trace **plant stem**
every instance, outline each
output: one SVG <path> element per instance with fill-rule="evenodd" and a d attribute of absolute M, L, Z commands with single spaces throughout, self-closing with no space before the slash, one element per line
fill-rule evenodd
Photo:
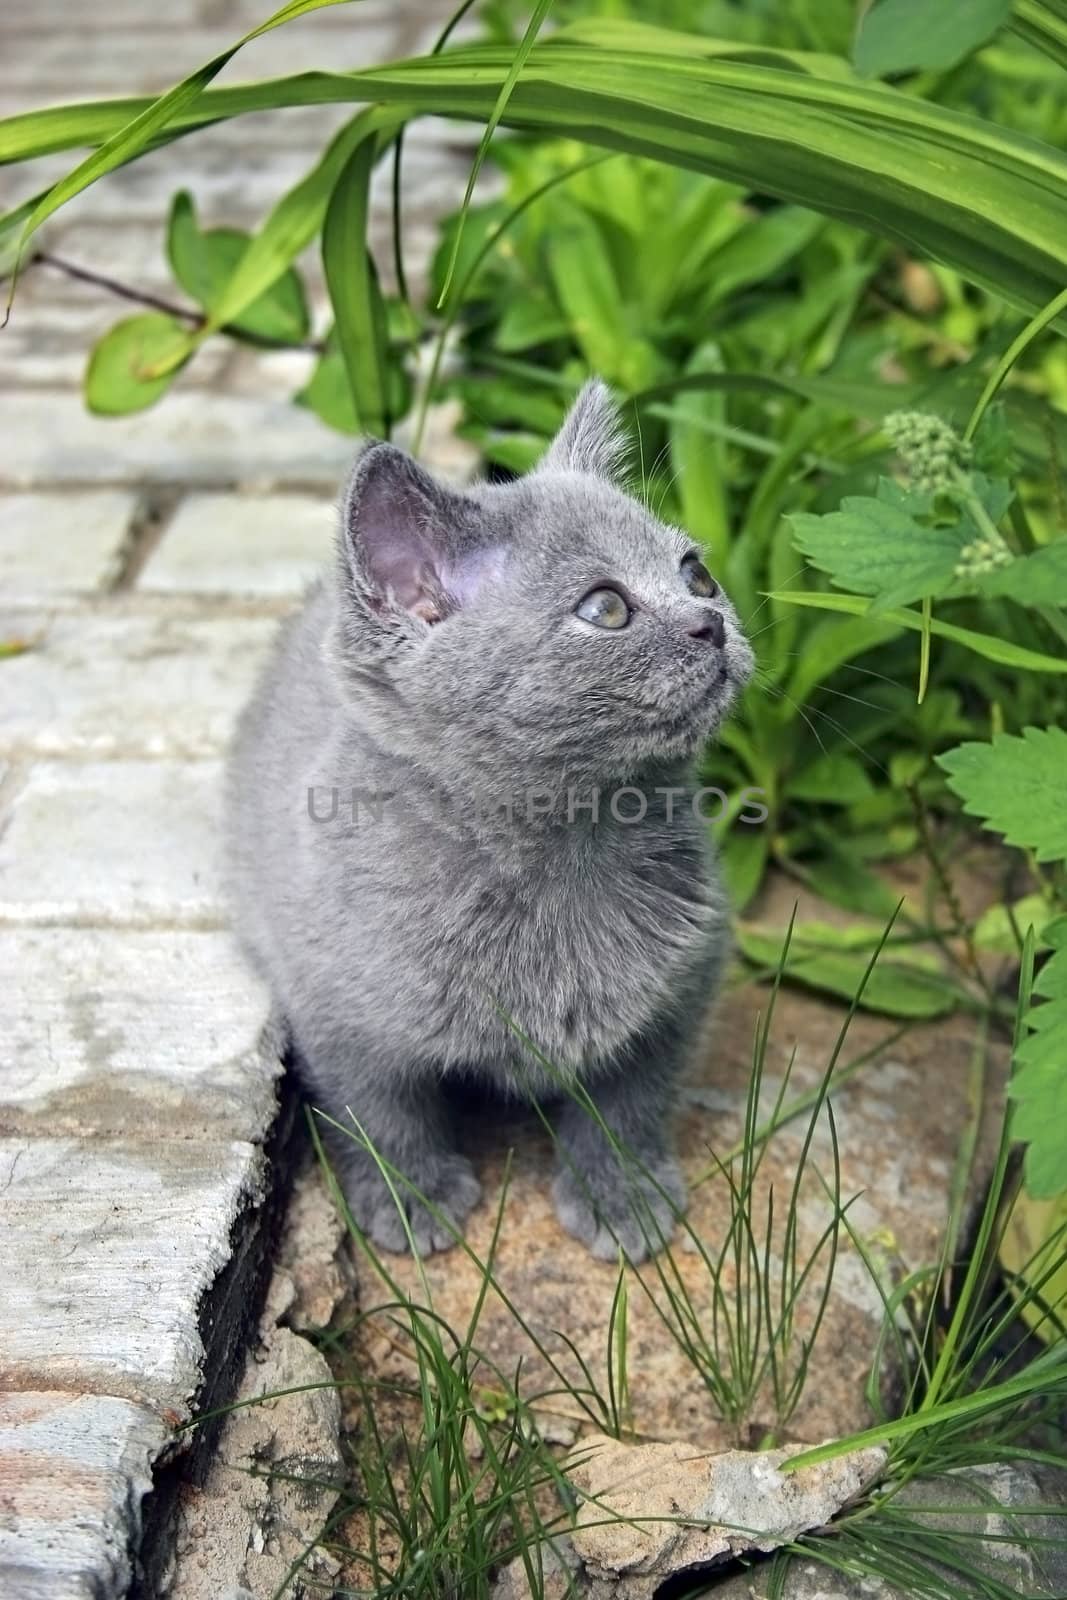
<path fill-rule="evenodd" d="M 121 298 L 162 312 L 179 319 L 185 320 L 196 326 L 202 326 L 206 319 L 204 314 L 175 304 L 148 292 L 135 289 L 99 272 L 63 259 L 45 251 L 37 251 L 31 259 L 29 265 L 41 264 L 52 267 L 70 278 L 93 285 Z"/>
<path fill-rule="evenodd" d="M 202 328 L 207 320 L 206 313 L 182 306 L 149 292 L 132 287 L 97 271 L 67 260 L 45 251 L 37 251 L 31 259 L 29 265 L 41 264 L 52 268 L 75 280 L 86 283 L 118 297 L 189 323 L 194 328 Z M 292 341 L 242 333 L 242 341 L 269 349 L 305 351 L 321 355 L 325 349 L 325 340 Z"/>

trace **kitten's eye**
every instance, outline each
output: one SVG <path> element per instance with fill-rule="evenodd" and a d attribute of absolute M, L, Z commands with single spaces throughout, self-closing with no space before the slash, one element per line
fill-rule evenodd
<path fill-rule="evenodd" d="M 698 557 L 692 554 L 685 557 L 681 564 L 681 572 L 687 587 L 692 594 L 702 598 L 714 598 L 719 592 L 718 585 Z"/>
<path fill-rule="evenodd" d="M 627 625 L 631 617 L 630 608 L 618 591 L 607 587 L 591 590 L 578 604 L 575 613 L 581 619 L 595 626 L 611 630 L 619 630 Z"/>

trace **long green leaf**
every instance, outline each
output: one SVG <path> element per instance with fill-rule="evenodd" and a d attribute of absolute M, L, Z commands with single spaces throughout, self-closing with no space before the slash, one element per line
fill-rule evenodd
<path fill-rule="evenodd" d="M 1063 67 L 1067 68 L 1067 10 L 1055 0 L 1016 0 L 1010 26 L 1015 33 Z"/>
<path fill-rule="evenodd" d="M 388 434 L 388 347 L 385 311 L 374 266 L 366 242 L 369 185 L 375 157 L 374 143 L 365 138 L 351 153 L 330 198 L 323 227 L 322 250 L 324 267 L 335 317 L 335 326 L 358 422 L 363 431 L 382 437 Z"/>
<path fill-rule="evenodd" d="M 1067 266 L 1067 159 L 1059 152 L 1007 129 L 879 84 L 807 71 L 803 56 L 761 50 L 758 62 L 729 57 L 588 46 L 557 39 L 534 46 L 504 109 L 502 121 L 514 127 L 550 130 L 723 177 L 847 220 L 958 268 L 965 276 L 1032 313 L 1061 291 Z M 485 122 L 493 115 L 513 64 L 513 52 L 486 45 L 352 74 L 308 74 L 242 90 L 207 91 L 175 119 L 173 134 L 194 123 L 277 105 L 342 100 L 396 101 L 410 114 L 434 113 Z M 0 153 L 54 147 L 70 114 L 61 109 L 0 125 Z M 97 110 L 98 130 L 83 107 L 74 118 L 81 139 L 108 134 L 115 123 L 106 106 Z"/>
<path fill-rule="evenodd" d="M 933 634 L 965 646 L 977 654 L 998 664 L 1038 672 L 1067 674 L 1067 659 L 1050 656 L 1002 639 L 933 618 L 928 626 Z M 771 591 L 767 599 L 857 616 L 869 615 L 871 603 L 870 597 L 855 595 L 789 591 Z M 905 608 L 878 613 L 877 619 L 880 624 L 902 627 L 920 631 L 925 626 L 919 613 Z"/>
<path fill-rule="evenodd" d="M 99 178 L 145 150 L 156 134 L 197 101 L 207 86 L 246 43 L 307 13 L 347 1 L 343 0 L 288 0 L 286 4 L 265 21 L 163 95 L 146 103 L 104 140 L 101 146 L 48 191 L 40 200 L 24 224 L 19 249 L 20 258 L 31 235 L 56 210 Z M 16 260 L 8 302 L 14 294 L 18 265 Z"/>

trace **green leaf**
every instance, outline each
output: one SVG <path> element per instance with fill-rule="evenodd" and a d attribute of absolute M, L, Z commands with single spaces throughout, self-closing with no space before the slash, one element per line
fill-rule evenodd
<path fill-rule="evenodd" d="M 317 414 L 327 425 L 340 432 L 354 435 L 362 432 L 354 406 L 344 359 L 335 342 L 331 340 L 317 363 L 309 381 L 294 397 L 296 402 Z"/>
<path fill-rule="evenodd" d="M 737 825 L 729 830 L 720 844 L 719 853 L 728 898 L 735 911 L 742 911 L 759 888 L 767 862 L 770 844 L 768 829 L 763 826 Z"/>
<path fill-rule="evenodd" d="M 173 368 L 161 376 L 150 376 L 161 353 L 173 350 L 175 339 L 185 331 L 173 317 L 159 312 L 146 312 L 120 321 L 103 336 L 91 353 L 84 386 L 86 404 L 92 412 L 103 415 L 123 415 L 150 407 L 169 388 L 177 373 Z"/>
<path fill-rule="evenodd" d="M 1013 0 L 952 0 L 931 4 L 929 0 L 874 0 L 862 17 L 852 57 L 858 71 L 869 76 L 881 76 L 915 70 L 940 71 L 950 68 L 987 41 L 1010 17 Z"/>
<path fill-rule="evenodd" d="M 933 618 L 930 625 L 931 633 L 965 646 L 979 655 L 1000 665 L 1038 672 L 1058 674 L 1067 674 L 1067 659 L 1047 655 L 1015 644 L 1009 640 L 987 635 Z M 786 601 L 800 606 L 864 617 L 869 615 L 872 602 L 868 596 L 788 591 L 771 591 L 766 598 L 776 601 Z M 922 631 L 923 620 L 918 613 L 904 609 L 895 609 L 881 615 L 878 620 L 892 626 Z"/>
<path fill-rule="evenodd" d="M 168 225 L 167 254 L 178 283 L 210 314 L 216 310 L 228 283 L 249 247 L 250 235 L 235 229 L 219 228 L 203 231 L 198 227 L 192 197 L 182 190 L 173 199 Z M 265 293 L 251 303 L 229 324 L 230 330 L 270 342 L 297 344 L 309 335 L 309 317 L 302 282 L 291 266 L 280 275 Z"/>
<path fill-rule="evenodd" d="M 986 909 L 979 918 L 973 930 L 973 944 L 980 950 L 1007 956 L 1017 956 L 1020 948 L 1020 938 L 1024 938 L 1030 926 L 1034 927 L 1037 948 L 1045 948 L 1044 931 L 1053 914 L 1048 902 L 1040 893 L 1034 893 L 1023 897 L 1009 905 L 994 904 Z"/>
<path fill-rule="evenodd" d="M 1036 1198 L 1049 1199 L 1067 1190 L 1067 918 L 1060 918 L 1045 929 L 1045 937 L 1054 948 L 1053 956 L 1042 967 L 1034 984 L 1034 999 L 1025 1017 L 1028 1033 L 1016 1049 L 1014 1071 L 1007 1089 L 1015 1106 L 1012 1124 L 1013 1137 L 1028 1143 L 1024 1164 L 1027 1191 Z"/>
<path fill-rule="evenodd" d="M 874 792 L 874 787 L 862 763 L 854 757 L 839 751 L 832 751 L 821 755 L 788 780 L 788 792 L 791 798 L 835 805 L 848 805 L 868 797 Z"/>
<path fill-rule="evenodd" d="M 858 991 L 872 951 L 877 947 L 881 935 L 872 929 L 853 925 L 845 930 L 816 922 L 795 924 L 784 974 L 795 982 L 851 1000 Z M 959 1004 L 961 993 L 941 971 L 936 961 L 913 952 L 903 957 L 891 945 L 882 952 L 870 975 L 860 1003 L 866 1009 L 899 1017 L 931 1017 L 947 1014 Z M 787 933 L 741 923 L 737 930 L 738 945 L 746 958 L 769 970 L 776 970 L 782 962 Z"/>
<path fill-rule="evenodd" d="M 1004 733 L 995 734 L 991 743 L 967 742 L 937 758 L 940 766 L 949 774 L 948 787 L 964 801 L 964 811 L 981 818 L 985 826 L 1004 835 L 1007 843 L 1033 851 L 1038 862 L 1067 860 L 1067 731 L 1058 727 L 1025 727 L 1021 736 Z"/>
<path fill-rule="evenodd" d="M 877 612 L 940 593 L 952 582 L 964 539 L 957 529 L 923 526 L 902 506 L 884 498 L 845 497 L 839 510 L 825 515 L 794 513 L 788 519 L 795 531 L 795 543 L 815 566 L 828 573 L 836 585 L 872 595 Z"/>
<path fill-rule="evenodd" d="M 681 521 L 701 546 L 713 571 L 722 571 L 728 551 L 730 533 L 726 449 L 722 440 L 710 437 L 700 424 L 709 420 L 723 424 L 726 420 L 725 395 L 721 390 L 691 394 L 672 412 L 669 433 L 672 465 L 680 498 Z M 705 343 L 697 346 L 687 364 L 686 371 L 721 370 L 723 360 L 717 343 Z"/>
<path fill-rule="evenodd" d="M 1067 605 L 1067 536 L 1024 556 L 1017 556 L 1008 564 L 981 578 L 977 586 L 984 597 L 1010 599 L 1022 605 L 1031 607 Z"/>
<path fill-rule="evenodd" d="M 623 25 L 609 48 L 557 38 L 535 45 L 512 88 L 501 121 L 512 126 L 562 135 L 705 172 L 841 219 L 945 264 L 1029 313 L 1043 308 L 1061 291 L 1067 252 L 1067 160 L 1059 151 L 1001 126 L 878 83 L 860 81 L 801 53 L 768 49 L 747 52 L 706 40 L 703 54 L 679 34 L 671 50 L 651 51 L 637 27 Z M 492 116 L 515 65 L 515 51 L 488 44 L 351 73 L 306 73 L 257 85 L 205 91 L 201 80 L 116 159 L 127 160 L 151 143 L 228 116 L 287 105 L 366 101 L 396 101 L 399 117 L 433 113 L 485 123 Z M 111 137 L 132 112 L 158 103 L 125 101 L 31 113 L 0 123 L 0 158 L 14 159 Z M 83 185 L 49 191 L 51 210 Z"/>
<path fill-rule="evenodd" d="M 387 437 L 391 419 L 387 318 L 375 268 L 366 240 L 370 179 L 375 159 L 374 140 L 365 137 L 352 151 L 332 193 L 323 223 L 322 256 L 335 317 L 335 333 L 347 373 L 354 411 L 362 430 L 377 437 Z"/>

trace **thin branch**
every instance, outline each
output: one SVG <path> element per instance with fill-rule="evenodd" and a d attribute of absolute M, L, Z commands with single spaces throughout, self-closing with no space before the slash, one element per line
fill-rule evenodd
<path fill-rule="evenodd" d="M 202 313 L 176 305 L 150 293 L 135 289 L 105 275 L 63 259 L 45 251 L 37 251 L 31 259 L 30 265 L 41 264 L 52 267 L 67 276 L 102 289 L 110 293 L 138 304 L 155 309 L 201 327 L 206 319 Z"/>
<path fill-rule="evenodd" d="M 196 328 L 202 327 L 207 319 L 204 313 L 178 305 L 154 294 L 124 284 L 104 274 L 64 259 L 45 251 L 37 251 L 31 259 L 30 265 L 41 264 L 51 267 L 69 277 L 91 285 L 123 299 L 161 312 L 189 323 Z M 320 355 L 325 351 L 325 340 L 288 341 L 241 331 L 241 338 L 246 342 L 268 349 L 300 350 Z"/>

